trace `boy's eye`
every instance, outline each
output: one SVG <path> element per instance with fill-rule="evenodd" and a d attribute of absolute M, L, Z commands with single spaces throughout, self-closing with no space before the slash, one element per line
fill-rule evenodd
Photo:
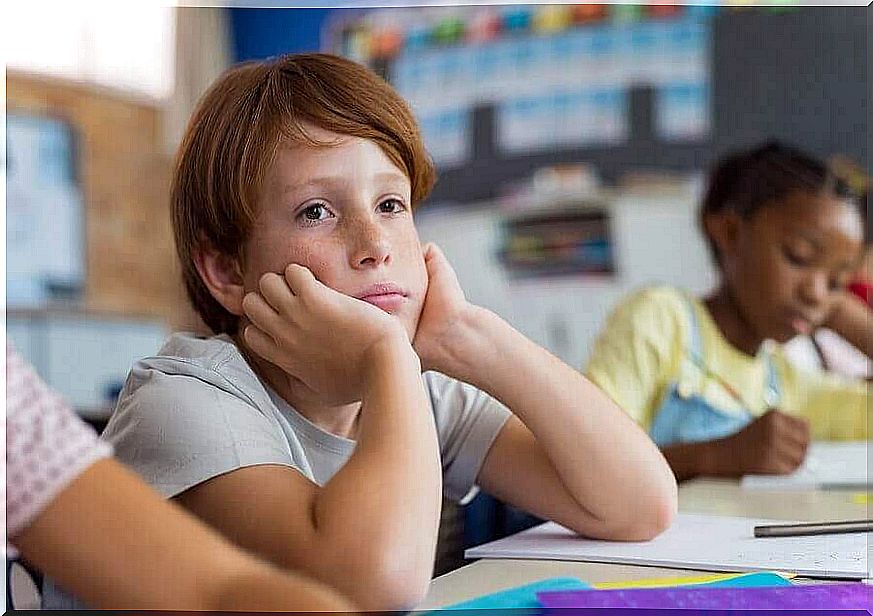
<path fill-rule="evenodd" d="M 325 204 L 317 203 L 310 205 L 303 209 L 300 214 L 300 218 L 306 223 L 316 222 L 324 220 L 333 216 L 331 212 L 327 208 Z"/>
<path fill-rule="evenodd" d="M 394 198 L 389 198 L 379 203 L 378 208 L 381 213 L 399 213 L 405 209 L 403 202 L 398 199 Z"/>

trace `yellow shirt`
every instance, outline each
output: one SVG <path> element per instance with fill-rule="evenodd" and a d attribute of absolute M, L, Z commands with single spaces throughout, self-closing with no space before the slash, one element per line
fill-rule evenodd
<path fill-rule="evenodd" d="M 661 286 L 644 289 L 624 300 L 610 316 L 593 349 L 586 371 L 587 376 L 607 393 L 639 423 L 647 429 L 673 383 L 682 391 L 699 395 L 710 404 L 727 412 L 742 413 L 744 409 L 754 416 L 762 415 L 768 408 L 766 392 L 768 371 L 765 353 L 771 353 L 779 387 L 778 409 L 810 419 L 813 440 L 847 440 L 868 438 L 871 418 L 869 393 L 866 382 L 850 381 L 833 375 L 803 372 L 787 361 L 779 345 L 771 345 L 753 358 L 743 353 L 726 341 L 702 302 L 672 287 Z M 700 338 L 703 367 L 688 354 L 690 335 L 689 300 L 695 312 Z M 743 400 L 739 402 L 720 381 L 726 382 Z"/>

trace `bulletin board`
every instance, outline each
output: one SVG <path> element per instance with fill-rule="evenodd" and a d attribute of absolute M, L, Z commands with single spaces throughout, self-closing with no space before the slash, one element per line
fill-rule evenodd
<path fill-rule="evenodd" d="M 658 9 L 678 13 L 620 18 L 588 15 L 562 30 L 542 33 L 550 27 L 517 18 L 517 28 L 538 34 L 499 38 L 489 43 L 455 44 L 460 26 L 445 20 L 438 31 L 415 32 L 415 24 L 428 24 L 427 16 L 446 9 L 388 9 L 366 12 L 385 35 L 366 37 L 359 32 L 361 14 L 333 10 L 322 47 L 368 63 L 383 74 L 406 96 L 410 95 L 409 79 L 436 80 L 447 66 L 467 71 L 465 93 L 477 93 L 468 101 L 444 81 L 426 101 L 410 97 L 441 173 L 431 202 L 461 203 L 492 199 L 507 182 L 528 176 L 537 167 L 579 161 L 593 163 L 608 182 L 631 169 L 685 172 L 705 169 L 725 152 L 773 138 L 783 139 L 824 158 L 840 152 L 859 162 L 868 172 L 872 170 L 868 146 L 871 49 L 867 41 L 871 17 L 864 7 L 801 7 L 733 9 L 689 6 Z M 473 71 L 488 65 L 488 56 L 513 57 L 495 52 L 503 45 L 512 47 L 517 65 L 543 54 L 542 47 L 587 48 L 589 83 L 551 93 L 548 105 L 535 95 L 537 79 L 558 82 L 567 75 L 517 75 L 502 92 L 488 94 L 489 81 Z M 653 55 L 643 51 L 657 40 L 673 40 L 674 60 L 670 59 L 669 45 Z M 624 54 L 603 52 L 598 69 L 597 49 L 611 45 L 623 40 Z M 444 44 L 415 47 L 417 39 L 436 37 Z M 393 45 L 412 48 L 387 60 Z M 398 41 L 384 24 L 406 34 Z M 657 58 L 647 65 L 629 61 L 635 58 Z M 605 74 L 611 79 L 596 83 Z"/>

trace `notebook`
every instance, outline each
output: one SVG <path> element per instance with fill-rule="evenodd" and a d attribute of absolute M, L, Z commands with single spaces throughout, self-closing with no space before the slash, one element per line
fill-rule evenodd
<path fill-rule="evenodd" d="M 776 524 L 780 521 L 695 514 L 678 514 L 670 529 L 649 542 L 617 542 L 587 539 L 576 535 L 572 531 L 550 522 L 508 537 L 466 551 L 466 558 L 509 558 L 562 560 L 646 565 L 709 571 L 739 572 L 750 571 L 779 571 L 813 577 L 856 579 L 871 577 L 868 551 L 869 533 L 773 538 L 753 538 L 753 527 L 757 525 Z"/>

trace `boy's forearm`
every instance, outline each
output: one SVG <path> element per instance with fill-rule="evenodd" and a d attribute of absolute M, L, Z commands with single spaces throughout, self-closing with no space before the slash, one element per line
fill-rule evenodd
<path fill-rule="evenodd" d="M 431 578 L 441 503 L 441 466 L 435 426 L 421 378 L 419 365 L 412 349 L 389 345 L 369 379 L 362 406 L 356 450 L 347 463 L 320 492 L 314 513 L 318 534 L 339 553 L 341 570 L 332 572 L 337 579 L 348 576 L 349 583 L 359 580 L 360 589 L 343 588 L 355 599 L 366 597 L 363 606 L 378 609 L 411 607 L 408 603 L 417 601 Z"/>
<path fill-rule="evenodd" d="M 631 528 L 642 511 L 661 511 L 675 507 L 675 480 L 662 455 L 641 429 L 600 390 L 576 371 L 519 333 L 497 316 L 483 309 L 469 327 L 468 361 L 458 377 L 468 381 L 499 399 L 515 413 L 533 434 L 550 459 L 568 492 L 593 515 L 615 528 Z"/>

